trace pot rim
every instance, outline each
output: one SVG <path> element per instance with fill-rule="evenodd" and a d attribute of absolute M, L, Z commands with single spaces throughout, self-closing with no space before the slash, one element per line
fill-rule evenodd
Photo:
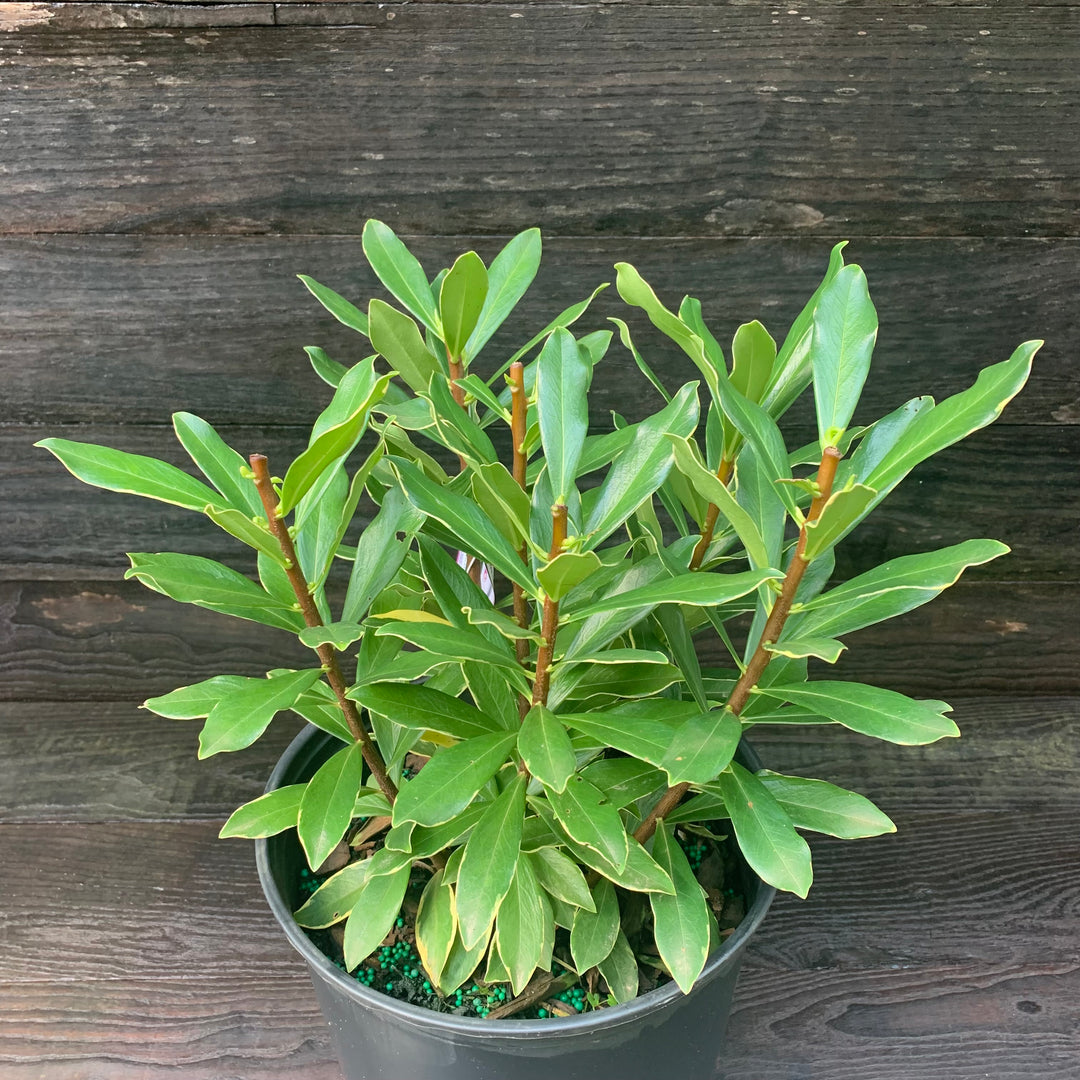
<path fill-rule="evenodd" d="M 518 1040 L 541 1036 L 571 1036 L 634 1022 L 685 997 L 673 981 L 629 1002 L 565 1018 L 487 1020 L 431 1011 L 364 986 L 332 963 L 313 943 L 294 920 L 270 869 L 268 837 L 256 840 L 256 863 L 260 883 L 270 908 L 289 941 L 316 975 L 358 1004 L 391 1014 L 408 1025 L 463 1037 L 500 1036 Z M 692 990 L 691 995 L 735 963 L 765 915 L 777 891 L 759 878 L 756 897 L 737 928 L 708 960 Z M 301 752 L 317 737 L 335 738 L 309 723 L 291 742 L 278 761 L 266 785 L 267 793 L 281 786 L 285 775 Z M 739 746 L 754 768 L 761 767 L 756 755 L 744 739 Z"/>

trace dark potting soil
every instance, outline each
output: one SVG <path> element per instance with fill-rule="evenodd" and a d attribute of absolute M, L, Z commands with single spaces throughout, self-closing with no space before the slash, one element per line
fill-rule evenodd
<path fill-rule="evenodd" d="M 361 984 L 397 999 L 436 1012 L 483 1018 L 513 998 L 509 984 L 487 984 L 477 979 L 442 998 L 425 974 L 416 949 L 413 921 L 421 895 L 430 875 L 424 868 L 415 867 L 400 916 L 380 947 L 350 974 Z M 735 843 L 712 827 L 682 826 L 676 826 L 676 837 L 707 896 L 724 940 L 746 915 L 746 901 L 741 889 L 740 859 Z M 515 1019 L 537 1019 L 572 1015 L 612 1004 L 606 984 L 596 971 L 579 978 L 558 960 L 559 956 L 570 958 L 569 931 L 558 928 L 551 974 L 556 980 L 549 995 L 513 1014 Z M 650 905 L 644 894 L 622 893 L 630 919 L 624 918 L 624 928 L 639 963 L 639 995 L 671 981 L 655 952 Z M 325 930 L 304 930 L 313 943 L 342 971 L 347 971 L 341 945 L 344 923 Z M 341 861 L 321 876 L 305 868 L 300 870 L 299 893 L 304 901 L 345 862 Z M 353 854 L 353 860 L 371 856 L 371 843 Z M 365 818 L 354 823 L 353 834 L 364 826 Z M 636 933 L 626 922 L 637 923 Z M 722 830 L 726 823 L 715 823 Z"/>

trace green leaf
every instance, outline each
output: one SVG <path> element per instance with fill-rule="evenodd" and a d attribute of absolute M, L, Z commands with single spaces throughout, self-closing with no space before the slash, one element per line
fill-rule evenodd
<path fill-rule="evenodd" d="M 663 787 L 667 787 L 667 779 L 660 770 L 646 762 L 630 757 L 599 759 L 582 769 L 582 776 L 602 791 L 611 803 L 620 808 L 659 791 Z"/>
<path fill-rule="evenodd" d="M 576 910 L 570 940 L 571 953 L 577 972 L 582 975 L 610 955 L 620 929 L 620 913 L 618 899 L 610 881 L 601 878 L 592 889 L 594 911 L 580 907 Z"/>
<path fill-rule="evenodd" d="M 666 824 L 661 823 L 656 831 L 653 847 L 654 858 L 673 880 L 676 890 L 675 895 L 649 894 L 654 918 L 654 934 L 657 948 L 672 977 L 684 994 L 689 993 L 703 969 L 708 956 L 710 939 L 709 911 L 704 893 L 695 876 L 684 853 Z"/>
<path fill-rule="evenodd" d="M 426 391 L 434 375 L 439 369 L 438 360 L 427 348 L 416 324 L 411 318 L 379 299 L 371 299 L 369 306 L 369 321 L 372 344 L 415 393 Z"/>
<path fill-rule="evenodd" d="M 393 466 L 408 498 L 417 509 L 445 525 L 461 540 L 462 547 L 492 565 L 513 582 L 519 584 L 531 596 L 536 597 L 536 586 L 526 569 L 518 553 L 493 524 L 479 511 L 474 502 L 440 487 L 408 462 L 395 460 Z"/>
<path fill-rule="evenodd" d="M 336 396 L 347 394 L 353 403 L 353 410 L 344 419 L 322 431 L 314 438 L 309 447 L 294 460 L 287 470 L 281 490 L 278 516 L 282 517 L 295 507 L 321 476 L 332 464 L 346 456 L 357 444 L 366 426 L 371 406 L 383 396 L 390 379 L 390 375 L 378 376 L 372 365 L 362 362 L 351 369 L 338 388 Z"/>
<path fill-rule="evenodd" d="M 627 832 L 616 808 L 609 802 L 601 791 L 576 773 L 561 792 L 545 786 L 551 809 L 566 832 L 576 843 L 597 853 L 619 870 L 626 868 L 629 851 Z"/>
<path fill-rule="evenodd" d="M 487 807 L 467 841 L 458 873 L 456 892 L 459 933 L 463 945 L 469 950 L 488 934 L 500 904 L 510 887 L 519 858 L 525 802 L 525 779 L 521 774 L 516 774 L 508 787 Z"/>
<path fill-rule="evenodd" d="M 455 935 L 451 950 L 438 985 L 438 990 L 444 997 L 449 995 L 473 975 L 488 948 L 490 937 L 486 936 L 471 949 L 465 949 L 459 935 Z"/>
<path fill-rule="evenodd" d="M 440 312 L 443 329 L 443 338 L 450 356 L 457 359 L 462 359 L 466 343 L 478 323 L 488 293 L 488 273 L 481 258 L 473 250 L 460 255 L 442 281 L 440 292 Z"/>
<path fill-rule="evenodd" d="M 377 948 L 389 932 L 398 915 L 411 876 L 411 865 L 407 862 L 391 873 L 378 876 L 369 876 L 345 924 L 343 946 L 346 968 L 351 971 Z"/>
<path fill-rule="evenodd" d="M 331 644 L 337 651 L 344 651 L 350 645 L 362 638 L 364 631 L 359 624 L 351 622 L 336 622 L 333 623 L 305 628 L 299 635 L 301 643 L 310 648 L 316 648 L 322 644 Z"/>
<path fill-rule="evenodd" d="M 799 705 L 863 734 L 903 745 L 924 745 L 945 737 L 959 736 L 959 730 L 952 720 L 942 715 L 941 703 L 917 701 L 893 691 L 860 683 L 822 680 L 802 684 L 760 686 L 757 691 L 765 696 Z"/>
<path fill-rule="evenodd" d="M 732 346 L 732 369 L 730 379 L 732 386 L 750 401 L 760 402 L 770 378 L 777 354 L 776 343 L 760 321 L 755 320 L 738 327 L 734 336 Z"/>
<path fill-rule="evenodd" d="M 321 348 L 314 346 L 305 346 L 304 349 L 315 372 L 324 382 L 334 388 L 338 386 L 349 368 L 333 359 Z"/>
<path fill-rule="evenodd" d="M 298 633 L 306 625 L 299 611 L 272 596 L 238 572 L 211 560 L 196 556 L 172 553 L 130 553 L 131 568 L 125 573 L 125 579 L 135 578 L 149 588 L 177 600 Z"/>
<path fill-rule="evenodd" d="M 648 663 L 624 665 L 590 665 L 584 668 L 576 667 L 569 674 L 563 669 L 552 677 L 552 690 L 549 696 L 549 706 L 554 707 L 563 701 L 571 698 L 581 701 L 596 697 L 610 697 L 617 700 L 655 696 L 668 687 L 684 679 L 680 669 L 674 665 Z"/>
<path fill-rule="evenodd" d="M 354 514 L 371 468 L 381 459 L 383 448 L 380 443 L 349 484 L 343 465 L 331 470 L 329 480 L 324 488 L 321 483 L 312 488 L 299 505 L 296 517 L 301 524 L 294 527 L 298 559 L 306 581 L 313 591 L 319 589 L 326 581 L 331 565 Z"/>
<path fill-rule="evenodd" d="M 756 773 L 758 778 L 787 813 L 796 827 L 846 839 L 870 837 L 897 831 L 894 823 L 869 800 L 863 796 L 820 780 L 785 775 L 765 770 Z"/>
<path fill-rule="evenodd" d="M 662 721 L 642 716 L 627 715 L 618 708 L 607 711 L 569 714 L 560 717 L 565 724 L 615 749 L 658 767 L 664 759 L 673 736 L 673 729 Z"/>
<path fill-rule="evenodd" d="M 466 404 L 472 398 L 479 402 L 492 412 L 490 419 L 499 418 L 509 425 L 512 419 L 511 412 L 505 408 L 484 380 L 474 374 L 469 374 L 456 380 L 457 385 L 466 391 Z M 481 426 L 485 424 L 489 417 L 485 417 Z"/>
<path fill-rule="evenodd" d="M 919 414 L 934 407 L 934 399 L 928 395 L 911 399 L 895 410 L 873 423 L 859 440 L 849 460 L 838 469 L 838 478 L 846 479 L 844 468 L 846 463 L 847 474 L 862 482 L 898 444 Z M 814 443 L 811 448 L 814 452 L 812 462 L 815 466 L 821 457 L 820 444 Z M 849 440 L 856 429 L 849 429 L 841 443 Z M 843 451 L 847 452 L 848 447 L 840 446 Z"/>
<path fill-rule="evenodd" d="M 842 651 L 846 650 L 846 645 L 836 639 L 824 637 L 806 637 L 800 636 L 781 640 L 778 644 L 765 643 L 763 647 L 771 653 L 792 658 L 816 657 L 831 664 L 836 663 Z"/>
<path fill-rule="evenodd" d="M 720 794 L 728 811 L 742 853 L 751 867 L 763 880 L 777 888 L 805 898 L 812 881 L 812 870 L 810 850 L 804 839 L 797 833 L 789 817 L 760 780 L 737 763 L 733 761 L 712 787 Z"/>
<path fill-rule="evenodd" d="M 293 784 L 278 788 L 242 805 L 229 818 L 219 832 L 219 838 L 237 837 L 254 838 L 270 837 L 296 826 L 300 802 L 307 784 Z"/>
<path fill-rule="evenodd" d="M 921 410 L 901 439 L 865 479 L 865 483 L 879 492 L 878 502 L 920 462 L 995 420 L 1007 404 L 1024 385 L 1029 375 L 1033 359 L 1043 342 L 1037 340 L 1025 342 L 1016 349 L 1009 360 L 983 368 L 972 386 L 935 406 Z"/>
<path fill-rule="evenodd" d="M 116 492 L 135 494 L 203 513 L 207 504 L 225 508 L 225 501 L 216 491 L 172 465 L 152 458 L 86 443 L 47 437 L 33 444 L 51 451 L 72 474 L 85 483 Z"/>
<path fill-rule="evenodd" d="M 198 757 L 203 759 L 218 753 L 240 750 L 250 745 L 261 736 L 277 713 L 291 708 L 299 696 L 322 675 L 319 669 L 272 674 L 265 679 L 254 678 L 246 679 L 243 686 L 233 686 L 210 711 L 200 734 Z"/>
<path fill-rule="evenodd" d="M 671 787 L 681 783 L 702 784 L 713 780 L 730 762 L 741 738 L 742 728 L 737 716 L 725 707 L 709 711 L 688 720 L 677 729 L 660 765 L 668 774 Z"/>
<path fill-rule="evenodd" d="M 898 557 L 808 601 L 801 612 L 795 615 L 798 637 L 845 634 L 904 613 L 922 605 L 956 582 L 966 567 L 984 564 L 1007 553 L 1010 549 L 997 541 L 973 539 L 928 553 Z"/>
<path fill-rule="evenodd" d="M 354 803 L 363 781 L 363 762 L 360 743 L 354 743 L 330 757 L 317 771 L 308 784 L 299 809 L 298 836 L 313 870 L 319 867 L 342 839 L 351 821 Z"/>
<path fill-rule="evenodd" d="M 358 795 L 353 807 L 353 817 L 368 817 L 391 816 L 391 807 L 385 796 L 379 791 L 364 788 Z"/>
<path fill-rule="evenodd" d="M 595 548 L 665 481 L 673 461 L 673 451 L 667 436 L 687 437 L 694 429 L 699 415 L 695 382 L 683 386 L 666 407 L 638 425 L 633 442 L 618 456 L 602 483 L 585 525 L 589 548 Z"/>
<path fill-rule="evenodd" d="M 368 335 L 368 321 L 361 310 L 333 290 L 317 282 L 307 275 L 300 274 L 296 276 L 333 317 L 346 326 L 366 336 Z"/>
<path fill-rule="evenodd" d="M 164 695 L 147 699 L 141 706 L 156 714 L 171 719 L 191 719 L 207 717 L 215 705 L 231 693 L 246 687 L 250 681 L 247 677 L 232 675 L 219 675 L 198 683 L 182 687 Z"/>
<path fill-rule="evenodd" d="M 744 546 L 752 566 L 758 569 L 769 568 L 769 556 L 764 541 L 752 515 L 738 502 L 727 486 L 698 460 L 687 439 L 671 439 L 676 466 L 706 501 L 717 506 L 724 519 L 729 522 Z"/>
<path fill-rule="evenodd" d="M 670 603 L 710 607 L 722 605 L 752 592 L 766 581 L 779 579 L 783 576 L 778 570 L 755 570 L 734 574 L 712 573 L 687 573 L 678 578 L 668 578 L 634 589 L 610 596 L 569 614 L 564 621 L 583 619 L 599 614 L 624 610 L 639 610 L 644 614 L 659 604 Z"/>
<path fill-rule="evenodd" d="M 261 552 L 284 567 L 287 563 L 279 543 L 264 525 L 258 525 L 242 512 L 232 508 L 222 508 L 208 505 L 204 508 L 206 515 L 223 530 L 249 546 Z"/>
<path fill-rule="evenodd" d="M 390 228 L 380 221 L 372 219 L 366 222 L 362 234 L 362 247 L 370 265 L 384 286 L 414 315 L 438 337 L 442 338 L 442 328 L 437 311 L 433 294 L 422 266 Z"/>
<path fill-rule="evenodd" d="M 410 537 L 419 527 L 423 519 L 419 512 L 408 503 L 402 493 L 396 488 L 388 491 L 377 514 L 360 538 L 341 615 L 343 622 L 358 621 L 366 616 L 371 605 L 398 573 L 409 549 L 409 543 L 398 542 L 397 533 L 403 532 Z"/>
<path fill-rule="evenodd" d="M 498 909 L 496 924 L 497 951 L 507 970 L 514 994 L 522 993 L 540 962 L 543 950 L 545 925 L 548 921 L 540 892 L 529 861 L 523 858 L 517 861 L 510 887 Z"/>
<path fill-rule="evenodd" d="M 515 236 L 493 260 L 487 272 L 487 291 L 479 318 L 464 348 L 465 355 L 471 359 L 477 355 L 514 308 L 534 279 L 540 264 L 542 243 L 540 229 L 531 228 Z"/>
<path fill-rule="evenodd" d="M 633 343 L 629 328 L 623 320 L 616 318 L 608 319 L 618 327 L 620 339 L 625 348 L 631 353 L 638 367 L 657 391 L 666 403 L 671 401 L 671 396 L 652 369 L 643 358 Z"/>
<path fill-rule="evenodd" d="M 556 603 L 562 600 L 571 590 L 584 581 L 603 565 L 594 551 L 578 552 L 566 551 L 556 556 L 553 560 L 537 570 L 536 577 L 546 594 Z"/>
<path fill-rule="evenodd" d="M 497 460 L 497 454 L 489 437 L 466 410 L 460 407 L 453 397 L 448 379 L 440 375 L 432 378 L 425 393 L 431 398 L 434 424 L 439 436 L 448 447 L 465 458 L 467 462 L 492 463 Z"/>
<path fill-rule="evenodd" d="M 518 741 L 518 750 L 529 772 L 546 786 L 561 794 L 577 767 L 576 754 L 564 727 L 549 709 L 542 705 L 534 705 L 522 721 Z"/>
<path fill-rule="evenodd" d="M 628 1003 L 638 995 L 639 987 L 639 970 L 636 958 L 624 933 L 620 930 L 610 955 L 598 964 L 600 972 L 607 983 L 610 992 L 618 1004 Z"/>
<path fill-rule="evenodd" d="M 348 864 L 341 870 L 327 878 L 299 909 L 293 915 L 298 924 L 309 929 L 322 929 L 347 918 L 359 899 L 368 880 L 371 859 Z"/>
<path fill-rule="evenodd" d="M 402 788 L 393 808 L 393 823 L 397 825 L 403 821 L 414 821 L 422 825 L 434 826 L 449 821 L 464 809 L 507 760 L 517 740 L 516 731 L 478 736 L 438 752 L 411 781 Z"/>
<path fill-rule="evenodd" d="M 451 845 L 459 842 L 466 834 L 470 832 L 486 811 L 488 804 L 475 804 L 470 806 L 450 821 L 441 825 L 431 827 L 419 826 L 409 822 L 395 828 L 400 829 L 407 828 L 411 830 L 408 848 L 413 858 L 429 858 Z"/>
<path fill-rule="evenodd" d="M 453 903 L 453 890 L 444 883 L 444 874 L 440 868 L 429 880 L 421 896 L 415 920 L 416 946 L 423 968 L 434 985 L 439 985 L 440 977 L 449 957 L 456 931 Z"/>
<path fill-rule="evenodd" d="M 852 264 L 842 268 L 821 291 L 814 314 L 810 350 L 819 439 L 821 447 L 835 446 L 849 425 L 868 373 L 878 330 L 877 314 L 869 295 L 865 274 L 859 266 Z"/>
<path fill-rule="evenodd" d="M 501 726 L 470 704 L 424 685 L 389 683 L 377 683 L 351 688 L 347 696 L 358 701 L 364 708 L 382 715 L 397 724 L 418 730 L 432 730 L 460 740 L 498 731 Z"/>
<path fill-rule="evenodd" d="M 293 711 L 315 726 L 333 735 L 345 743 L 351 742 L 354 737 L 347 724 L 341 709 L 332 690 L 324 682 L 316 682 L 295 701 L 291 707 Z"/>
<path fill-rule="evenodd" d="M 556 503 L 568 502 L 574 486 L 588 425 L 588 391 L 592 373 L 592 364 L 589 356 L 567 329 L 559 329 L 552 334 L 538 357 L 536 371 L 536 406 L 543 450 Z"/>
<path fill-rule="evenodd" d="M 190 413 L 178 412 L 172 415 L 173 427 L 178 439 L 193 461 L 232 507 L 247 511 L 249 515 L 266 516 L 254 482 L 243 478 L 241 472 L 248 464 L 239 453 L 227 445 L 208 422 Z"/>
<path fill-rule="evenodd" d="M 878 492 L 873 488 L 860 484 L 853 484 L 837 492 L 833 493 L 825 504 L 817 520 L 806 523 L 806 541 L 803 557 L 808 561 L 816 558 L 835 544 L 857 523 L 865 516 L 877 499 Z"/>
<path fill-rule="evenodd" d="M 584 875 L 576 863 L 554 847 L 544 847 L 526 856 L 538 882 L 548 893 L 567 904 L 590 911 L 595 911 L 595 904 Z"/>

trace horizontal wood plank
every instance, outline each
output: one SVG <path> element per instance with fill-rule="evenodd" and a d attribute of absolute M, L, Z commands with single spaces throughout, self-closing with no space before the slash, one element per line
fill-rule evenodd
<path fill-rule="evenodd" d="M 349 27 L 54 30 L 47 21 L 25 26 L 1 40 L 5 152 L 0 232 L 355 232 L 370 214 L 413 232 L 502 232 L 537 223 L 554 232 L 665 235 L 1012 235 L 1077 235 L 1080 194 L 1080 139 L 1076 138 L 1078 8 L 1009 3 L 978 7 L 874 6 L 815 3 L 776 11 L 765 5 L 657 8 L 633 5 L 283 5 L 275 9 L 278 23 L 349 20 Z"/>
<path fill-rule="evenodd" d="M 311 655 L 288 633 L 172 601 L 133 582 L 11 582 L 0 586 L 0 701 L 138 701 L 223 672 L 255 676 L 275 667 L 302 667 L 311 664 Z M 1080 642 L 1074 632 L 1080 585 L 1065 582 L 1052 588 L 1036 584 L 960 583 L 946 597 L 899 618 L 851 636 L 851 647 L 835 668 L 837 678 L 863 680 L 919 696 L 950 699 L 1005 693 L 1055 696 L 1080 694 Z M 701 648 L 705 661 L 721 663 L 724 659 L 711 642 Z"/>
<path fill-rule="evenodd" d="M 261 0 L 245 3 L 198 4 L 192 3 L 100 3 L 84 0 L 73 2 L 51 3 L 35 2 L 0 2 L 0 31 L 10 33 L 22 32 L 31 27 L 46 27 L 53 32 L 64 30 L 112 30 L 157 27 L 197 28 L 202 27 L 271 26 L 275 24 L 274 5 Z"/>
<path fill-rule="evenodd" d="M 307 273 L 366 307 L 368 297 L 383 294 L 366 263 L 358 239 L 350 237 L 0 237 L 0 270 L 7 283 L 0 341 L 0 423 L 162 423 L 175 410 L 190 410 L 218 424 L 283 424 L 309 421 L 326 393 L 311 371 L 302 346 L 317 344 L 348 364 L 366 355 L 367 341 L 332 320 L 294 277 Z M 923 240 L 865 239 L 850 245 L 845 255 L 866 268 L 882 326 L 860 417 L 871 420 L 913 396 L 929 393 L 941 398 L 968 386 L 981 365 L 1005 358 L 1023 339 L 1046 338 L 1029 385 L 1004 415 L 1002 423 L 1062 424 L 1080 421 L 1080 360 L 1068 344 L 1080 335 L 1080 261 L 1075 240 Z M 758 317 L 780 340 L 824 274 L 830 242 L 823 240 L 667 240 L 600 238 L 570 240 L 548 236 L 541 273 L 519 308 L 475 364 L 487 373 L 563 309 L 613 277 L 614 262 L 632 261 L 673 307 L 686 292 L 701 298 L 706 320 L 726 349 L 738 324 Z M 606 326 L 608 315 L 628 318 L 640 349 L 669 385 L 696 377 L 687 359 L 620 301 L 612 287 L 578 325 L 583 332 Z M 655 397 L 617 340 L 597 374 L 595 406 L 599 416 L 613 409 L 638 417 Z M 473 236 L 408 239 L 431 273 L 473 245 L 489 261 L 505 241 Z"/>
<path fill-rule="evenodd" d="M 9 702 L 0 716 L 0 758 L 20 764 L 0 777 L 0 823 L 93 822 L 140 820 L 223 820 L 238 805 L 261 794 L 276 759 L 301 724 L 292 714 L 280 714 L 259 742 L 244 752 L 218 755 L 201 763 L 195 759 L 199 723 L 167 721 L 139 710 L 134 701 L 73 703 Z M 821 778 L 863 792 L 891 814 L 995 809 L 1015 814 L 1061 808 L 1080 809 L 1080 698 L 1024 698 L 1003 697 L 958 700 L 953 715 L 964 736 L 920 748 L 892 746 L 834 727 L 757 727 L 749 737 L 768 767 L 776 771 Z"/>
<path fill-rule="evenodd" d="M 1080 496 L 1073 483 L 1080 458 L 1080 427 L 997 427 L 981 432 L 920 466 L 838 550 L 837 577 L 846 578 L 898 555 L 935 549 L 978 535 L 991 535 L 1011 545 L 1012 554 L 970 574 L 978 580 L 1076 580 L 1080 541 L 1074 526 L 1080 514 Z M 15 426 L 0 429 L 0 501 L 7 508 L 8 522 L 0 541 L 0 580 L 114 578 L 128 565 L 121 552 L 171 550 L 217 559 L 248 573 L 255 568 L 251 551 L 201 515 L 137 497 L 101 491 L 76 481 L 49 453 L 32 445 L 42 430 Z M 163 459 L 194 470 L 170 429 L 161 427 L 55 426 L 48 434 L 108 446 Z M 306 444 L 306 431 L 298 429 L 221 428 L 222 436 L 243 453 L 265 452 L 279 473 Z M 358 521 L 365 521 L 374 506 L 365 501 Z"/>

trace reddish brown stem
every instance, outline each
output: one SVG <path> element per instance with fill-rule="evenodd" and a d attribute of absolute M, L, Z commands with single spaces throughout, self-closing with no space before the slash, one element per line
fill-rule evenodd
<path fill-rule="evenodd" d="M 711 543 L 719 513 L 719 509 L 717 505 L 710 503 L 707 510 L 706 518 L 703 524 L 701 537 L 693 552 L 689 567 L 690 570 L 696 570 L 700 568 L 706 552 Z M 722 484 L 726 484 L 731 472 L 732 464 L 726 458 L 722 458 L 716 473 L 717 478 Z"/>
<path fill-rule="evenodd" d="M 538 651 L 537 665 L 533 688 L 532 705 L 546 704 L 550 685 L 550 667 L 553 657 L 558 626 L 558 603 L 549 597 L 545 597 L 542 610 L 541 625 L 541 645 Z M 553 537 L 548 559 L 552 560 L 561 552 L 567 531 L 567 507 L 563 504 L 556 504 L 552 509 Z"/>
<path fill-rule="evenodd" d="M 299 565 L 292 538 L 283 519 L 276 515 L 279 503 L 271 481 L 267 458 L 260 454 L 252 454 L 249 459 L 254 475 L 254 480 L 266 513 L 270 530 L 278 542 L 286 561 L 285 570 L 307 626 L 312 627 L 324 625 L 313 597 Z M 387 772 L 382 756 L 365 729 L 355 703 L 346 696 L 347 685 L 340 668 L 335 650 L 331 644 L 319 645 L 316 651 L 340 706 L 350 731 L 360 745 L 364 760 L 383 793 L 391 803 L 396 799 L 397 789 Z"/>
<path fill-rule="evenodd" d="M 842 455 L 835 447 L 827 447 L 823 453 L 817 476 L 818 493 L 813 499 L 782 585 L 781 592 L 767 620 L 759 641 L 750 661 L 733 688 L 725 707 L 737 716 L 745 706 L 753 689 L 774 655 L 765 647 L 779 640 L 797 591 L 809 562 L 804 555 L 807 540 L 806 523 L 815 521 L 831 493 L 837 467 Z M 681 783 L 668 789 L 634 834 L 639 842 L 644 843 L 653 835 L 658 820 L 665 817 L 678 805 L 689 789 L 689 783 Z"/>

